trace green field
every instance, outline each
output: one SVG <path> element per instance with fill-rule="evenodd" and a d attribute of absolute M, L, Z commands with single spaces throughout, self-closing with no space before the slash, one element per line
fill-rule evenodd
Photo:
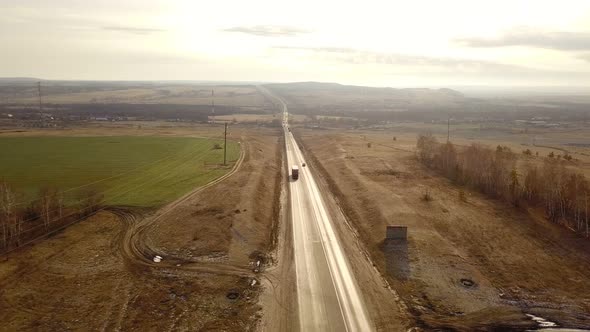
<path fill-rule="evenodd" d="M 104 193 L 104 203 L 109 205 L 158 206 L 171 201 L 198 186 L 205 184 L 229 171 L 229 167 L 219 167 L 223 162 L 223 149 L 214 149 L 214 143 L 222 144 L 222 140 L 176 137 L 142 137 L 126 136 L 124 137 L 8 137 L 0 138 L 0 178 L 12 185 L 20 194 L 19 200 L 25 202 L 35 199 L 40 189 L 44 187 L 51 187 L 64 193 L 67 202 L 72 202 L 80 191 L 90 189 Z M 236 161 L 239 155 L 239 145 L 235 142 L 228 142 L 228 162 Z"/>

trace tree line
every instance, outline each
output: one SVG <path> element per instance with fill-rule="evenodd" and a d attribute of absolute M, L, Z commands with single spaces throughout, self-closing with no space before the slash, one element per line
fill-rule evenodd
<path fill-rule="evenodd" d="M 67 202 L 63 193 L 54 188 L 46 187 L 40 189 L 35 199 L 28 202 L 20 201 L 23 195 L 7 182 L 0 179 L 0 253 L 16 248 L 35 238 L 49 233 L 69 223 L 85 218 L 99 210 L 103 201 L 103 194 L 95 189 L 88 189 L 81 190 L 76 193 L 72 202 Z"/>
<path fill-rule="evenodd" d="M 544 158 L 542 163 L 530 162 L 530 157 L 522 159 L 507 146 L 498 146 L 494 149 L 475 143 L 467 147 L 457 147 L 452 142 L 440 143 L 432 134 L 420 134 L 417 140 L 417 157 L 424 165 L 439 172 L 456 184 L 470 187 L 490 197 L 502 200 L 516 207 L 536 207 L 543 208 L 548 219 L 583 235 L 589 237 L 589 219 L 588 208 L 590 192 L 590 182 L 580 173 L 565 167 L 568 161 L 555 158 Z"/>

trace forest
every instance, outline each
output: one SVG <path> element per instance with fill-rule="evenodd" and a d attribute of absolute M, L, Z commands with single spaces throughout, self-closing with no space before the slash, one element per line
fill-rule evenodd
<path fill-rule="evenodd" d="M 571 162 L 571 156 L 550 154 L 546 157 L 532 157 L 526 149 L 521 155 L 514 152 L 506 146 L 498 146 L 494 149 L 475 143 L 467 147 L 458 147 L 451 142 L 441 143 L 431 134 L 419 134 L 417 140 L 417 157 L 426 166 L 436 171 L 458 185 L 474 189 L 492 198 L 501 200 L 516 208 L 542 208 L 548 220 L 561 225 L 588 238 L 589 228 L 588 202 L 590 191 L 590 184 L 583 174 L 567 166 Z M 462 189 L 459 194 L 462 200 L 467 199 Z"/>

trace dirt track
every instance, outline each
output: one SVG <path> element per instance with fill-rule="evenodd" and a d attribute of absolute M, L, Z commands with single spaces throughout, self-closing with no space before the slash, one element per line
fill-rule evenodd
<path fill-rule="evenodd" d="M 316 160 L 329 188 L 336 196 L 338 203 L 354 226 L 378 269 L 385 276 L 407 306 L 416 326 L 431 328 L 449 328 L 467 331 L 479 328 L 531 328 L 536 325 L 523 313 L 532 313 L 568 327 L 590 327 L 590 298 L 589 277 L 590 245 L 559 227 L 545 222 L 535 213 L 528 214 L 508 209 L 500 203 L 469 192 L 467 202 L 460 202 L 457 188 L 421 167 L 415 160 L 412 151 L 415 144 L 414 137 L 392 143 L 390 135 L 367 132 L 336 133 L 332 131 L 302 131 L 301 135 L 307 155 L 322 156 Z M 410 227 L 406 261 L 398 253 L 392 257 L 384 243 L 385 225 L 400 224 Z M 434 200 L 426 203 L 421 198 L 428 187 Z M 460 279 L 470 279 L 476 284 L 465 288 Z M 408 272 L 406 277 L 398 275 L 399 267 Z M 373 143 L 371 149 L 366 145 L 369 141 Z"/>
<path fill-rule="evenodd" d="M 251 263 L 259 259 L 263 260 L 270 246 L 277 213 L 274 195 L 280 179 L 278 173 L 278 133 L 269 129 L 243 129 L 239 131 L 243 143 L 243 162 L 236 172 L 224 180 L 197 191 L 154 213 L 121 207 L 110 208 L 43 241 L 0 258 L 0 318 L 3 322 L 1 330 L 19 331 L 38 330 L 220 330 L 250 330 L 255 328 L 259 317 L 257 301 L 259 284 L 252 286 L 253 280 L 258 280 Z M 216 242 L 202 243 L 201 238 L 224 239 Z M 160 264 L 153 261 L 155 254 L 164 257 Z M 209 213 L 206 207 L 214 207 L 214 213 Z"/>

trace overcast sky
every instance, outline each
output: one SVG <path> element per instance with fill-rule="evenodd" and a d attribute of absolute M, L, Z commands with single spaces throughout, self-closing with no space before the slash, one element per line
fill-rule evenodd
<path fill-rule="evenodd" d="M 539 85 L 588 86 L 590 81 L 590 0 L 479 1 L 475 0 L 347 1 L 299 0 L 295 1 L 213 0 L 204 1 L 124 0 L 81 1 L 77 0 L 0 0 L 0 77 L 37 77 L 49 79 L 140 80 L 330 81 L 351 84 L 385 86 L 519 85 Z"/>

